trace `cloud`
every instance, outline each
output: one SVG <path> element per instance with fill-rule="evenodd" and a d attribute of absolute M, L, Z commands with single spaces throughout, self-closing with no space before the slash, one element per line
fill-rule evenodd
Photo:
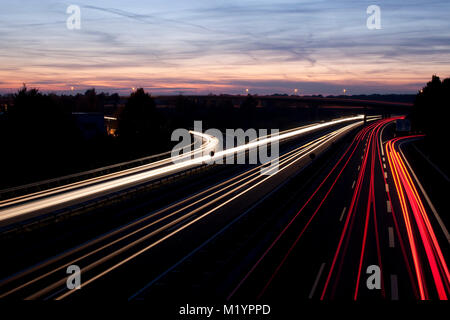
<path fill-rule="evenodd" d="M 336 90 L 341 84 L 362 82 L 367 90 L 379 90 L 379 83 L 391 86 L 385 90 L 408 88 L 428 78 L 433 72 L 449 76 L 450 38 L 449 1 L 423 1 L 379 0 L 382 11 L 382 30 L 368 30 L 365 26 L 366 14 L 365 10 L 373 1 L 290 0 L 276 1 L 201 0 L 193 2 L 180 0 L 162 1 L 137 1 L 99 0 L 79 3 L 82 9 L 82 29 L 75 31 L 66 30 L 65 23 L 67 2 L 43 0 L 37 5 L 35 1 L 26 0 L 20 4 L 13 2 L 5 4 L 5 18 L 0 20 L 0 75 L 3 81 L 0 87 L 28 80 L 48 87 L 72 83 L 145 83 L 170 81 L 170 87 L 197 90 L 203 85 L 204 90 L 238 87 L 241 81 L 247 81 L 262 90 L 268 90 L 261 79 L 274 86 L 274 90 L 281 90 L 283 84 L 290 88 L 290 84 L 311 82 L 315 91 L 320 83 L 324 90 Z"/>

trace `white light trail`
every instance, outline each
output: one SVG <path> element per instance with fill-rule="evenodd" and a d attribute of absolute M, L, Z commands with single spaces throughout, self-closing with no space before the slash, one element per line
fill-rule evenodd
<path fill-rule="evenodd" d="M 32 214 L 40 214 L 51 210 L 55 210 L 87 201 L 115 192 L 173 174 L 207 163 L 211 163 L 219 158 L 282 140 L 346 122 L 355 121 L 363 119 L 363 115 L 349 117 L 308 126 L 276 136 L 256 141 L 243 145 L 218 152 L 213 156 L 209 155 L 205 155 L 192 159 L 187 159 L 180 163 L 176 163 L 168 164 L 169 161 L 174 161 L 174 158 L 162 160 L 160 164 L 166 164 L 165 166 L 136 173 L 115 179 L 86 186 L 75 190 L 62 188 L 55 194 L 49 194 L 43 193 L 36 198 L 31 200 L 26 198 L 20 200 L 12 206 L 6 202 L 1 205 L 6 208 L 0 211 L 0 222 L 8 222 L 8 220 L 27 217 Z M 191 131 L 192 135 L 200 136 L 208 142 L 199 150 L 195 150 L 192 154 L 178 156 L 184 159 L 193 156 L 198 152 L 209 152 L 217 147 L 218 143 L 218 139 L 214 137 L 201 133 Z"/>

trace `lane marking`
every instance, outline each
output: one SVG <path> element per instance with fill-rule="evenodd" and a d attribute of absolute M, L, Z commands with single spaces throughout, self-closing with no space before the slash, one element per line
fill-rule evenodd
<path fill-rule="evenodd" d="M 273 194 L 282 188 L 283 184 L 284 185 L 294 177 L 291 176 L 274 189 L 265 195 L 261 198 L 243 213 L 237 217 L 217 232 L 200 245 L 173 265 L 160 274 L 150 282 L 136 292 L 128 298 L 129 301 L 135 298 L 151 286 L 191 257 L 209 243 L 215 239 L 221 234 L 246 215 L 259 205 Z M 321 143 L 316 147 L 307 151 L 311 152 L 317 149 L 325 143 Z M 298 159 L 291 164 L 288 164 L 287 167 L 291 166 L 294 163 L 300 159 Z M 299 158 L 305 157 L 307 153 Z M 265 178 L 263 181 L 267 180 L 269 178 Z M 285 167 L 279 171 L 286 169 Z"/>
<path fill-rule="evenodd" d="M 358 171 L 360 171 L 361 166 L 359 164 L 358 168 Z"/>
<path fill-rule="evenodd" d="M 386 192 L 389 193 L 389 186 L 386 182 L 385 186 Z"/>
<path fill-rule="evenodd" d="M 191 258 L 194 254 L 201 250 L 208 244 L 215 239 L 224 232 L 259 205 L 271 195 L 275 192 L 281 189 L 284 184 L 292 178 L 292 176 L 287 179 L 285 183 L 283 183 L 278 186 L 273 190 L 261 198 L 243 213 L 230 222 L 225 226 L 193 250 L 188 254 L 182 258 L 177 262 L 160 274 L 155 278 L 128 298 L 128 302 L 129 301 L 135 298 L 147 289 L 166 275 L 171 272 L 184 262 Z"/>
<path fill-rule="evenodd" d="M 392 208 L 391 203 L 388 199 L 387 204 L 387 211 L 388 213 L 392 213 Z"/>
<path fill-rule="evenodd" d="M 385 157 L 382 157 L 382 161 L 385 162 Z"/>
<path fill-rule="evenodd" d="M 385 170 L 386 168 L 386 164 L 384 162 L 383 166 Z"/>
<path fill-rule="evenodd" d="M 339 221 L 341 222 L 342 221 L 347 208 L 348 207 L 344 207 L 341 214 Z"/>
<path fill-rule="evenodd" d="M 383 143 L 382 138 L 384 131 L 384 130 L 389 123 L 387 123 L 383 125 L 381 130 L 379 139 L 381 148 L 380 147 L 383 158 L 385 155 L 383 145 L 384 147 L 384 141 Z"/>
<path fill-rule="evenodd" d="M 397 275 L 392 274 L 390 278 L 391 278 L 391 300 L 397 300 L 399 299 L 398 288 L 398 282 Z"/>
<path fill-rule="evenodd" d="M 394 231 L 392 227 L 390 227 L 388 228 L 389 238 L 389 247 L 391 248 L 395 248 L 395 246 Z"/>
<path fill-rule="evenodd" d="M 325 263 L 322 263 L 316 278 L 310 293 L 309 295 L 309 299 L 313 299 L 312 298 L 316 289 L 322 273 L 324 269 L 325 265 Z"/>
<path fill-rule="evenodd" d="M 352 189 L 354 189 L 356 182 L 356 180 L 354 180 L 352 185 Z"/>
<path fill-rule="evenodd" d="M 386 180 L 388 176 L 387 177 L 387 172 L 384 172 L 384 173 Z"/>

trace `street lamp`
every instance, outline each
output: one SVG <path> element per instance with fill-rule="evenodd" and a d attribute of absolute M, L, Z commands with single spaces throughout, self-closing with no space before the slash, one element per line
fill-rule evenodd
<path fill-rule="evenodd" d="M 346 96 L 347 89 L 343 89 L 344 96 L 345 94 Z"/>

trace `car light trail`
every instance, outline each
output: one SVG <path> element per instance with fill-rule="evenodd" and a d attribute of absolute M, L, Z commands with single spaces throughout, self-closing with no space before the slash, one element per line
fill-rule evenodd
<path fill-rule="evenodd" d="M 188 155 L 194 157 L 194 159 L 187 159 L 179 163 L 168 164 L 166 162 L 179 159 L 162 160 L 166 165 L 159 168 L 147 170 L 122 177 L 88 186 L 74 190 L 69 190 L 61 189 L 55 194 L 40 194 L 38 198 L 27 202 L 27 198 L 21 199 L 19 203 L 14 202 L 13 205 L 8 205 L 8 202 L 1 204 L 5 208 L 0 211 L 0 222 L 23 216 L 41 211 L 55 210 L 70 205 L 96 198 L 100 196 L 128 188 L 159 178 L 198 166 L 204 163 L 211 163 L 218 159 L 274 142 L 294 137 L 311 132 L 347 122 L 353 122 L 363 119 L 364 115 L 349 117 L 308 126 L 273 137 L 270 137 L 233 148 L 217 152 L 212 156 L 208 154 L 211 150 L 215 150 L 218 144 L 218 139 L 201 133 L 191 132 L 192 134 L 200 136 L 207 141 L 201 150 L 203 155 L 196 157 L 197 153 Z"/>
<path fill-rule="evenodd" d="M 419 260 L 416 243 L 413 233 L 412 228 L 411 220 L 410 220 L 406 203 L 403 190 L 400 185 L 399 177 L 397 169 L 392 162 L 393 160 L 388 153 L 387 157 L 394 181 L 402 212 L 403 217 L 406 227 L 409 243 L 410 243 L 411 251 L 417 279 L 420 296 L 420 300 L 424 300 L 428 299 L 428 295 L 425 288 L 424 283 L 424 279 L 421 265 Z M 390 145 L 390 141 L 386 145 L 386 153 Z"/>
<path fill-rule="evenodd" d="M 243 173 L 237 176 L 210 188 L 191 197 L 168 207 L 126 226 L 100 237 L 81 246 L 71 250 L 67 253 L 54 258 L 44 263 L 39 265 L 39 268 L 33 268 L 21 273 L 20 276 L 24 276 L 39 269 L 47 266 L 69 255 L 72 255 L 103 240 L 107 239 L 121 232 L 127 231 L 139 223 L 145 222 L 150 218 L 154 217 L 177 207 L 177 204 L 183 204 L 197 198 L 199 199 L 155 221 L 151 222 L 136 230 L 128 232 L 123 236 L 107 244 L 63 265 L 62 266 L 14 289 L 2 295 L 1 297 L 8 295 L 60 270 L 71 264 L 77 263 L 81 260 L 89 257 L 98 252 L 129 238 L 129 237 L 147 229 L 152 226 L 169 218 L 174 215 L 192 207 L 197 204 L 219 193 L 222 193 L 231 187 L 240 184 L 250 177 L 258 175 L 258 170 L 261 166 Z M 298 152 L 314 143 L 313 141 L 282 156 L 282 158 L 289 156 L 297 156 Z M 19 277 L 12 277 L 3 281 L 2 285 L 6 284 L 17 279 Z M 171 224 L 159 229 L 158 232 L 173 225 L 173 222 Z M 231 181 L 235 181 L 223 188 L 218 188 Z M 199 197 L 203 195 L 214 190 L 218 189 L 202 198 Z M 215 199 L 208 204 L 214 203 L 221 199 Z M 228 194 L 240 189 L 236 188 L 231 190 Z M 316 140 L 316 142 L 323 139 L 323 137 Z M 192 211 L 185 217 L 195 212 Z M 155 231 L 152 235 L 156 235 Z M 86 267 L 82 270 L 86 271 Z M 46 287 L 46 291 L 50 289 Z M 140 241 L 145 240 L 141 238 Z M 180 220 L 175 221 L 179 222 Z"/>
<path fill-rule="evenodd" d="M 363 162 L 359 171 L 357 182 L 352 198 L 345 223 L 331 265 L 320 299 L 324 301 L 338 258 L 341 256 L 340 264 L 336 273 L 336 280 L 332 292 L 332 296 L 333 298 L 343 265 L 343 259 L 345 255 L 349 244 L 351 231 L 352 231 L 355 218 L 355 212 L 361 193 L 361 188 L 365 174 L 367 165 L 369 161 L 369 151 L 372 146 L 372 151 L 370 177 L 370 181 L 369 190 L 372 185 L 372 181 L 374 176 L 375 148 L 380 131 L 386 124 L 398 119 L 398 117 L 378 121 L 375 125 L 370 128 L 370 132 L 367 139 L 367 146 L 362 158 Z M 360 255 L 360 261 L 353 299 L 357 299 L 358 295 L 359 282 L 364 254 L 366 230 L 366 227 L 364 230 L 362 249 Z M 375 236 L 377 244 L 377 251 L 378 261 L 381 270 L 381 262 L 377 227 L 375 224 Z M 369 193 L 368 203 L 373 202 L 374 219 L 376 218 L 374 197 L 373 188 Z M 370 217 L 368 212 L 369 208 L 369 203 L 366 209 L 366 223 L 368 223 Z M 382 296 L 384 296 L 384 286 L 382 280 Z"/>
<path fill-rule="evenodd" d="M 92 282 L 136 257 L 183 230 L 268 180 L 273 176 L 261 176 L 258 170 L 263 166 L 259 166 L 204 191 L 189 199 L 181 200 L 180 205 L 196 198 L 199 199 L 155 221 L 146 222 L 150 216 L 154 217 L 168 210 L 164 209 L 141 220 L 114 231 L 107 235 L 101 237 L 52 259 L 44 262 L 40 265 L 3 281 L 0 286 L 6 285 L 43 268 L 49 266 L 86 248 L 121 232 L 127 232 L 124 236 L 93 249 L 89 252 L 64 264 L 49 272 L 39 275 L 32 280 L 22 284 L 0 296 L 9 295 L 51 275 L 69 265 L 75 263 L 79 264 L 85 258 L 94 258 L 94 255 L 113 245 L 119 245 L 123 241 L 133 235 L 137 236 L 141 231 L 142 236 L 130 243 L 121 245 L 119 249 L 105 256 L 100 257 L 81 269 L 85 272 L 103 264 L 112 258 L 130 249 L 140 243 L 164 231 L 169 232 L 143 249 L 130 255 L 111 267 L 99 273 L 83 283 L 84 286 Z M 292 151 L 280 156 L 280 170 L 273 174 L 278 174 L 330 141 L 362 124 L 360 121 L 334 131 L 316 139 Z M 65 278 L 29 296 L 29 299 L 38 298 L 46 294 L 64 284 Z M 186 210 L 191 210 L 173 221 L 169 221 L 164 225 L 153 231 L 148 228 Z M 142 222 L 146 224 L 134 231 L 130 228 Z M 72 293 L 70 291 L 60 295 L 56 299 L 61 299 Z M 199 213 L 203 209 L 209 209 L 204 214 Z M 195 204 L 202 206 L 192 209 Z M 170 209 L 177 208 L 174 204 Z M 177 227 L 172 232 L 171 227 Z M 194 216 L 197 212 L 201 215 Z M 179 223 L 186 222 L 180 226 Z M 221 192 L 220 196 L 216 196 Z M 187 219 L 191 217 L 195 219 Z"/>
<path fill-rule="evenodd" d="M 217 206 L 205 213 L 184 225 L 148 246 L 129 257 L 125 259 L 101 273 L 85 282 L 82 284 L 85 286 L 117 268 L 157 245 L 183 230 L 200 220 L 204 218 L 220 208 L 243 195 L 273 177 L 269 175 L 263 179 L 255 183 L 253 180 L 247 183 L 249 186 L 239 193 L 231 198 L 221 203 Z M 306 152 L 300 155 L 298 153 L 291 156 L 282 163 L 288 163 L 273 174 L 278 174 L 285 170 L 312 152 L 316 150 L 326 143 L 328 139 L 332 139 L 336 136 L 352 129 L 361 124 L 362 123 L 356 123 L 336 131 L 324 141 L 320 137 L 314 146 Z M 62 299 L 73 293 L 75 291 L 68 291 L 55 299 L 59 300 Z M 65 279 L 63 279 L 59 285 L 64 283 Z M 83 268 L 83 270 L 89 269 L 90 265 L 86 268 Z M 277 168 L 269 169 L 270 170 L 274 170 Z M 143 237 L 141 241 L 147 237 Z"/>
<path fill-rule="evenodd" d="M 349 226 L 351 231 L 353 225 L 355 209 L 357 203 L 360 196 L 360 191 L 363 179 L 365 174 L 365 170 L 367 165 L 369 148 L 366 148 L 366 151 L 364 152 L 363 161 L 358 176 L 356 187 L 355 187 L 351 202 L 343 230 L 340 237 L 336 251 L 333 258 L 332 262 L 320 299 L 323 300 L 327 291 L 338 257 L 339 257 L 341 248 L 345 237 L 346 241 L 344 245 L 343 254 L 344 256 L 347 249 L 349 238 L 350 236 L 346 237 Z M 381 123 L 377 123 L 371 127 L 368 139 L 370 144 L 370 142 L 373 136 L 373 129 Z M 339 276 L 342 266 L 342 261 L 337 272 Z"/>
<path fill-rule="evenodd" d="M 358 269 L 357 280 L 353 299 L 356 300 L 358 299 L 358 295 L 360 283 L 365 251 L 368 232 L 368 224 L 369 226 L 371 208 L 372 208 L 377 252 L 378 266 L 379 266 L 381 275 L 383 275 L 383 270 L 381 258 L 381 252 L 379 242 L 378 230 L 377 223 L 376 213 L 374 185 L 375 165 L 375 155 L 377 150 L 377 144 L 378 142 L 377 137 L 379 134 L 381 126 L 382 128 L 387 122 L 391 122 L 393 120 L 385 120 L 387 121 L 380 122 L 373 131 L 372 139 L 369 140 L 369 144 L 368 149 L 371 148 L 371 161 L 369 189 L 369 196 L 366 209 L 366 213 L 364 231 L 359 263 Z M 383 298 L 385 297 L 384 282 L 384 278 L 385 277 L 381 276 L 381 293 Z"/>
<path fill-rule="evenodd" d="M 227 300 L 230 300 L 243 284 L 272 249 L 301 213 L 304 209 L 314 197 L 328 179 L 345 157 L 354 145 L 354 148 L 349 158 L 346 162 L 344 166 L 345 167 L 355 151 L 361 140 L 361 137 L 367 129 L 363 129 L 361 132 L 360 131 L 345 152 L 325 178 L 297 213 L 290 221 L 266 250 L 263 254 L 251 268 L 247 273 L 227 297 Z M 262 291 L 258 296 L 258 298 L 262 296 L 267 288 L 268 287 L 278 271 L 279 271 L 290 253 L 297 242 L 312 220 L 317 211 L 313 215 L 308 222 L 306 226 L 301 232 L 297 239 L 288 251 L 286 255 L 276 269 L 274 273 L 264 287 Z M 339 177 L 343 170 L 342 169 L 338 177 Z M 335 184 L 338 179 L 336 179 L 333 185 Z M 328 194 L 331 189 L 328 191 Z"/>
<path fill-rule="evenodd" d="M 423 204 L 415 186 L 400 154 L 396 149 L 399 142 L 409 138 L 414 138 L 418 136 L 412 136 L 410 137 L 396 138 L 389 141 L 386 145 L 386 152 L 389 162 L 389 164 L 395 178 L 395 185 L 401 204 L 403 216 L 408 229 L 408 238 L 411 245 L 413 255 L 416 266 L 416 273 L 419 286 L 423 286 L 423 273 L 420 267 L 419 258 L 416 247 L 415 238 L 412 232 L 412 223 L 409 212 L 411 212 L 419 232 L 421 243 L 426 253 L 427 261 L 431 271 L 439 299 L 447 301 L 450 284 L 450 277 L 447 265 Z M 421 299 L 428 299 L 421 289 Z M 408 206 L 411 210 L 409 211 Z"/>
<path fill-rule="evenodd" d="M 75 182 L 55 187 L 32 193 L 26 194 L 16 197 L 0 201 L 0 208 L 16 204 L 22 201 L 28 201 L 37 198 L 45 193 L 46 196 L 54 194 L 62 190 L 70 190 L 79 187 L 86 186 L 95 182 L 99 182 L 107 180 L 107 179 L 134 173 L 144 170 L 161 166 L 165 164 L 170 163 L 170 159 L 163 159 L 143 165 L 140 165 L 127 169 Z M 18 189 L 20 190 L 24 187 L 28 187 L 39 186 L 62 179 L 73 179 L 84 175 L 91 174 L 104 170 L 113 170 L 118 167 L 152 159 L 152 158 L 166 156 L 170 156 L 171 151 L 159 154 L 108 166 L 96 169 L 49 180 L 42 181 L 19 187 L 12 188 L 4 190 L 0 190 L 2 194 L 9 192 L 13 192 Z M 186 147 L 173 150 L 175 151 L 179 151 L 185 148 L 191 149 L 194 146 L 194 153 L 201 152 L 205 147 L 206 142 L 201 144 L 199 148 L 195 149 L 195 142 Z M 198 136 L 194 135 L 195 140 L 199 139 L 204 140 Z M 191 157 L 191 154 L 186 154 L 185 157 Z"/>
<path fill-rule="evenodd" d="M 415 297 L 419 300 L 419 295 L 417 291 L 417 287 L 411 266 L 408 257 L 407 252 L 403 238 L 400 232 L 399 224 L 394 210 L 391 205 L 392 216 L 395 228 L 403 257 L 407 270 Z M 378 154 L 379 166 L 380 172 L 383 178 L 384 184 L 387 185 L 387 177 L 384 170 L 383 161 L 385 160 L 384 153 L 384 148 L 382 140 L 383 133 L 385 129 L 391 123 L 387 123 L 382 126 L 379 141 L 377 146 Z M 392 204 L 392 201 L 390 192 L 388 189 L 387 193 L 387 197 L 390 204 Z"/>
<path fill-rule="evenodd" d="M 105 181 L 138 173 L 170 164 L 174 161 L 178 161 L 195 157 L 199 154 L 202 155 L 204 151 L 209 149 L 217 143 L 217 141 L 212 139 L 214 137 L 199 133 L 191 132 L 196 139 L 200 139 L 205 141 L 200 147 L 188 153 L 175 157 L 164 159 L 147 164 L 100 176 L 53 188 L 13 198 L 0 201 L 0 208 L 6 208 L 40 198 L 52 196 L 52 195 L 84 187 Z M 0 222 L 2 212 L 0 209 Z"/>

